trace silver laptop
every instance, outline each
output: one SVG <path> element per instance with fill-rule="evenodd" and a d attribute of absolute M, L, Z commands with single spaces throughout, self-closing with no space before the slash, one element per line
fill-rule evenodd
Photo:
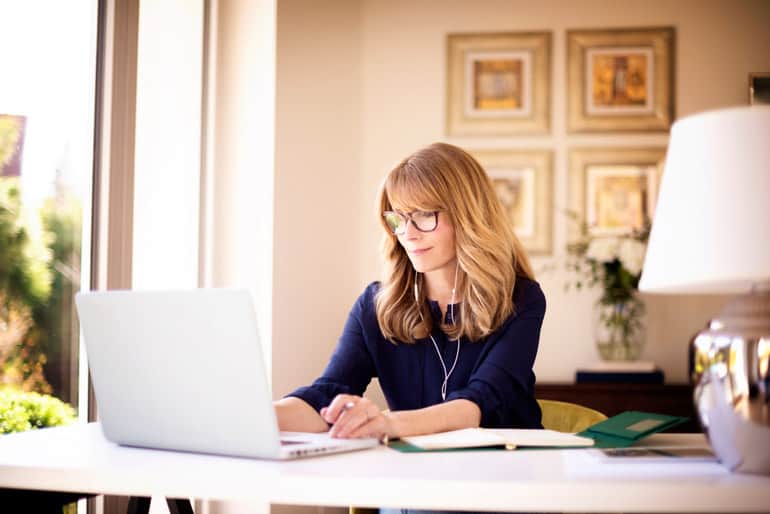
<path fill-rule="evenodd" d="M 334 439 L 325 434 L 279 433 L 259 341 L 255 311 L 248 290 L 202 289 L 182 291 L 130 291 L 82 292 L 75 296 L 102 426 L 106 438 L 121 445 L 270 459 L 286 459 L 369 448 L 377 444 L 376 439 Z"/>

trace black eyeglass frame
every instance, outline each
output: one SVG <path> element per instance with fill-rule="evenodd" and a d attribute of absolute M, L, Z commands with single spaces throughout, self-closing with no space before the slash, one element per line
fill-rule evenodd
<path fill-rule="evenodd" d="M 402 230 L 398 231 L 395 229 L 390 229 L 391 233 L 395 235 L 403 235 L 406 231 L 407 224 L 411 222 L 415 229 L 421 232 L 426 233 L 431 232 L 436 230 L 438 226 L 438 215 L 440 211 L 415 211 L 408 213 L 404 213 L 397 211 L 383 211 L 382 216 L 385 221 L 385 225 L 390 228 L 386 218 L 390 215 L 395 215 L 399 217 L 404 221 Z M 425 214 L 432 214 L 434 218 L 434 223 L 433 228 L 425 230 L 420 228 L 413 218 L 413 216 L 418 213 Z"/>

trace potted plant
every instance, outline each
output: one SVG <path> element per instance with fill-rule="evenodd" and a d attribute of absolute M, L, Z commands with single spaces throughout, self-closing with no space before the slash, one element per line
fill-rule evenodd
<path fill-rule="evenodd" d="M 638 285 L 642 270 L 650 226 L 618 236 L 593 236 L 583 224 L 580 238 L 568 245 L 568 267 L 577 277 L 567 284 L 566 288 L 601 287 L 601 294 L 595 305 L 594 328 L 597 347 L 601 358 L 605 360 L 635 360 L 639 358 L 644 343 L 645 333 L 643 319 L 644 305 L 638 293 Z"/>

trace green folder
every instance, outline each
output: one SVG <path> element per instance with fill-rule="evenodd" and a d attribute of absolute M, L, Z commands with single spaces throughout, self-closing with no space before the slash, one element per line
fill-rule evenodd
<path fill-rule="evenodd" d="M 650 435 L 670 428 L 684 422 L 689 418 L 636 411 L 626 411 L 594 425 L 576 435 L 588 437 L 594 439 L 596 448 L 619 448 L 626 447 Z"/>

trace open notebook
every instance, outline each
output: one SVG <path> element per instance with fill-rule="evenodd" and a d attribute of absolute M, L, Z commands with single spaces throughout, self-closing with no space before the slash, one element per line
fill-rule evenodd
<path fill-rule="evenodd" d="M 400 440 L 412 446 L 425 450 L 440 450 L 489 447 L 504 447 L 508 449 L 514 449 L 520 447 L 588 447 L 594 444 L 593 439 L 586 437 L 544 429 L 502 429 L 469 428 L 428 435 L 404 437 Z"/>

